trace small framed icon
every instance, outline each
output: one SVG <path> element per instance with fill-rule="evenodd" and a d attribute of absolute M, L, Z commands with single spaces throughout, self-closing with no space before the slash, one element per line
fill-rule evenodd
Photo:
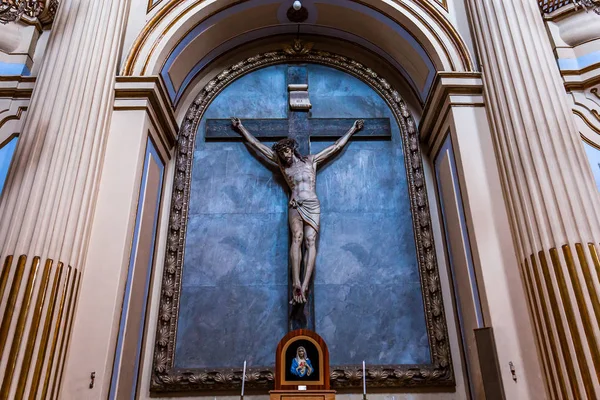
<path fill-rule="evenodd" d="M 328 389 L 329 373 L 327 364 L 328 360 L 328 355 L 326 346 L 323 340 L 312 331 L 302 330 L 302 332 L 295 331 L 295 335 L 291 335 L 281 342 L 277 354 L 277 378 L 280 388 L 305 386 L 309 389 Z"/>

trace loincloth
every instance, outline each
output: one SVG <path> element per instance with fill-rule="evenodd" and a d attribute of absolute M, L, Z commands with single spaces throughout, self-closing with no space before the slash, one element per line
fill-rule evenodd
<path fill-rule="evenodd" d="M 304 222 L 314 228 L 316 232 L 319 232 L 320 216 L 320 204 L 319 200 L 315 198 L 316 199 L 307 199 L 298 201 L 294 199 L 289 201 L 290 207 L 296 209 L 298 213 Z"/>

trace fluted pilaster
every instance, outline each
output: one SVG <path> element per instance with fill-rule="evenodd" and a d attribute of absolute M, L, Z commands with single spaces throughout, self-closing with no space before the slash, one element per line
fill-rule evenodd
<path fill-rule="evenodd" d="M 0 398 L 56 398 L 59 391 L 62 371 L 69 339 L 83 261 L 86 251 L 108 125 L 113 105 L 115 76 L 129 0 L 92 1 L 84 0 L 62 0 L 51 33 L 43 65 L 34 90 L 27 118 L 0 204 L 0 254 L 4 263 L 0 277 L 0 377 Z"/>
<path fill-rule="evenodd" d="M 535 0 L 468 0 L 482 65 L 486 98 L 493 126 L 496 151 L 503 180 L 503 185 L 518 253 L 522 262 L 522 273 L 533 317 L 548 390 L 552 398 L 600 399 L 600 307 L 598 301 L 600 291 L 597 247 L 600 240 L 600 204 L 597 190 L 570 110 L 548 36 Z"/>

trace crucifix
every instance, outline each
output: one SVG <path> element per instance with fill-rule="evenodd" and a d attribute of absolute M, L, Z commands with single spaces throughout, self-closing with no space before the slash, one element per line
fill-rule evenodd
<path fill-rule="evenodd" d="M 288 66 L 287 77 L 289 97 L 289 110 L 287 119 L 256 119 L 244 121 L 234 117 L 230 120 L 208 119 L 206 125 L 205 140 L 210 141 L 239 140 L 243 137 L 249 145 L 279 167 L 291 191 L 290 195 L 288 220 L 291 234 L 289 265 L 290 271 L 288 285 L 289 298 L 288 313 L 288 330 L 307 329 L 315 330 L 314 307 L 314 293 L 311 280 L 316 256 L 316 241 L 319 230 L 320 214 L 320 206 L 316 193 L 316 170 L 318 166 L 327 161 L 345 146 L 352 135 L 366 139 L 391 139 L 390 118 L 371 118 L 363 120 L 323 118 L 324 119 L 311 119 L 309 111 L 311 107 L 308 90 L 308 72 L 306 67 L 302 65 Z M 316 154 L 310 154 L 310 140 L 324 140 L 337 138 L 335 143 Z M 261 143 L 258 139 L 277 142 L 272 149 Z"/>

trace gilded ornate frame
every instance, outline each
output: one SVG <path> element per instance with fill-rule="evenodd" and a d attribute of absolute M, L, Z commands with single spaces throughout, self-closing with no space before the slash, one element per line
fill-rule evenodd
<path fill-rule="evenodd" d="M 284 50 L 265 53 L 251 57 L 226 69 L 206 85 L 190 106 L 179 133 L 176 160 L 176 167 L 169 222 L 166 252 L 152 370 L 151 392 L 162 392 L 241 390 L 242 369 L 174 369 L 174 358 L 188 208 L 190 191 L 193 153 L 198 126 L 204 112 L 213 99 L 230 83 L 241 76 L 258 69 L 273 65 L 287 63 L 315 63 L 339 69 L 360 79 L 374 89 L 389 104 L 400 127 L 404 152 L 424 306 L 426 323 L 431 355 L 431 363 L 420 365 L 370 365 L 367 371 L 368 387 L 419 387 L 454 386 L 455 382 L 433 238 L 429 208 L 418 135 L 415 123 L 404 101 L 388 82 L 371 69 L 346 57 L 322 51 L 289 47 Z M 332 389 L 343 388 L 359 388 L 362 383 L 362 369 L 360 365 L 331 366 L 330 376 Z M 264 389 L 272 388 L 274 377 L 274 367 L 249 368 L 246 373 L 246 389 Z"/>

